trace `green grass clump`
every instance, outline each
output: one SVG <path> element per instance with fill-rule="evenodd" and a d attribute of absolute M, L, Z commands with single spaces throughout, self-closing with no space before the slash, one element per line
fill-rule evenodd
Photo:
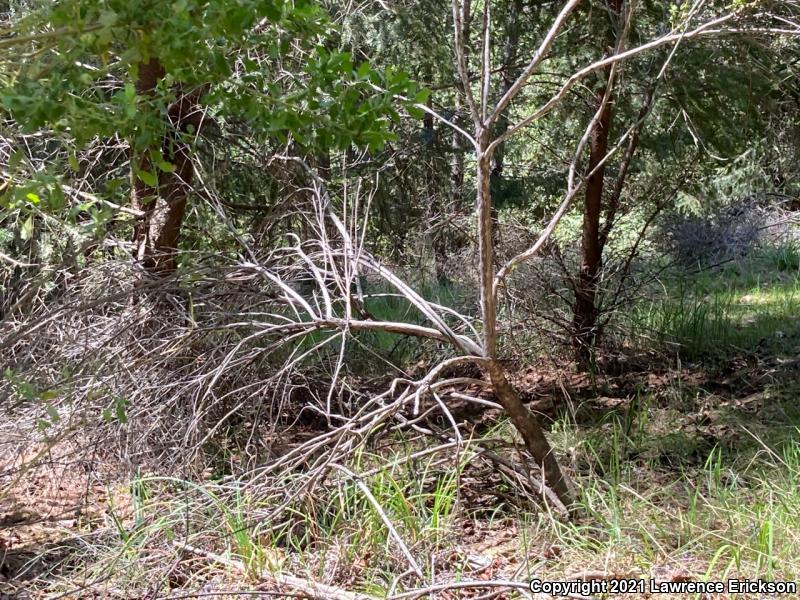
<path fill-rule="evenodd" d="M 773 247 L 767 248 L 765 252 L 765 257 L 776 271 L 783 272 L 797 273 L 800 269 L 800 242 L 796 241 L 792 241 Z"/>
<path fill-rule="evenodd" d="M 720 270 L 696 274 L 689 278 L 666 278 L 661 293 L 650 299 L 641 301 L 627 317 L 623 327 L 651 345 L 663 348 L 685 360 L 724 359 L 743 354 L 790 354 L 800 348 L 800 284 L 800 270 L 794 268 L 795 251 L 786 246 L 767 250 L 743 263 L 730 265 Z"/>

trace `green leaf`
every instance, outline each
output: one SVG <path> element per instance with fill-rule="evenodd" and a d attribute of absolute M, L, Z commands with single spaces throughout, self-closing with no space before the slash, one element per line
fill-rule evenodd
<path fill-rule="evenodd" d="M 68 156 L 68 163 L 72 171 L 77 172 L 80 170 L 80 165 L 78 160 L 74 152 L 70 152 Z"/>
<path fill-rule="evenodd" d="M 358 66 L 357 72 L 357 76 L 362 79 L 366 79 L 370 77 L 371 68 L 370 64 L 367 60 Z"/>
<path fill-rule="evenodd" d="M 19 382 L 15 385 L 17 392 L 21 395 L 27 400 L 34 400 L 37 396 L 37 392 L 35 388 L 31 383 L 27 382 Z"/>
<path fill-rule="evenodd" d="M 160 170 L 164 172 L 171 173 L 175 172 L 176 168 L 175 165 L 165 160 L 160 160 L 157 165 Z"/>
<path fill-rule="evenodd" d="M 20 150 L 15 150 L 11 155 L 8 160 L 8 167 L 13 170 L 25 159 L 25 154 Z"/>
<path fill-rule="evenodd" d="M 32 192 L 30 192 L 26 194 L 26 199 L 30 201 L 32 204 L 36 205 L 40 204 L 40 197 L 36 194 Z"/>
<path fill-rule="evenodd" d="M 263 10 L 265 15 L 270 21 L 275 22 L 280 21 L 282 14 L 281 7 L 273 1 L 265 2 L 263 6 Z"/>
<path fill-rule="evenodd" d="M 138 169 L 136 171 L 137 176 L 142 182 L 151 187 L 155 187 L 158 185 L 158 181 L 157 177 L 154 172 Z"/>
<path fill-rule="evenodd" d="M 127 423 L 128 419 L 127 418 L 126 409 L 127 401 L 122 398 L 118 398 L 115 405 L 116 413 L 116 417 L 119 422 L 123 424 Z"/>
<path fill-rule="evenodd" d="M 48 206 L 54 210 L 58 211 L 64 208 L 66 204 L 66 199 L 63 191 L 60 185 L 55 185 L 50 192 L 48 200 Z"/>
<path fill-rule="evenodd" d="M 407 111 L 410 116 L 415 119 L 421 119 L 424 117 L 425 113 L 423 110 L 414 105 L 408 105 Z"/>

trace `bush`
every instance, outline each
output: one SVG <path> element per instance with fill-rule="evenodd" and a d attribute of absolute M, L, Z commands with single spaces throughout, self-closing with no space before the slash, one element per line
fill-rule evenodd
<path fill-rule="evenodd" d="M 758 246 L 768 242 L 773 243 L 790 239 L 795 235 L 790 226 L 786 209 L 761 197 L 748 196 L 726 206 L 711 208 L 700 214 L 668 213 L 662 220 L 660 227 L 663 249 L 682 265 L 707 265 L 744 256 Z"/>

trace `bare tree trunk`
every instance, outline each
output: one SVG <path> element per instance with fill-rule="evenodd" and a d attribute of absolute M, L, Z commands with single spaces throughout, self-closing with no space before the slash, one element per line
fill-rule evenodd
<path fill-rule="evenodd" d="M 509 382 L 500 363 L 492 360 L 488 369 L 495 397 L 503 407 L 517 430 L 520 434 L 528 450 L 541 470 L 542 479 L 568 509 L 571 503 L 571 493 L 561 469 L 543 430 L 534 414 L 523 404 L 518 394 Z"/>
<path fill-rule="evenodd" d="M 596 94 L 597 108 L 600 113 L 591 135 L 589 164 L 587 170 L 591 174 L 586 183 L 583 215 L 580 271 L 574 284 L 575 302 L 573 306 L 573 346 L 578 364 L 584 369 L 589 365 L 597 335 L 597 323 L 599 314 L 598 299 L 598 286 L 602 267 L 603 243 L 601 239 L 600 218 L 603 211 L 603 199 L 605 187 L 605 165 L 603 161 L 607 153 L 614 101 L 614 91 L 610 66 L 603 71 L 607 89 L 602 89 Z M 621 28 L 623 0 L 610 0 L 614 22 L 609 26 L 606 38 L 606 50 L 613 51 L 617 35 L 615 28 Z"/>
<path fill-rule="evenodd" d="M 493 203 L 491 190 L 492 154 L 499 140 L 492 135 L 496 119 L 522 87 L 563 21 L 579 0 L 573 0 L 564 8 L 523 75 L 514 82 L 495 108 L 490 108 L 489 90 L 491 83 L 491 3 L 484 2 L 483 10 L 481 45 L 480 100 L 472 95 L 463 33 L 469 10 L 469 1 L 452 0 L 455 37 L 455 61 L 458 75 L 474 126 L 473 146 L 477 163 L 476 182 L 476 212 L 477 216 L 481 318 L 483 327 L 481 349 L 484 370 L 491 380 L 498 400 L 510 417 L 536 462 L 543 468 L 545 482 L 566 506 L 570 506 L 572 501 L 566 482 L 542 429 L 534 415 L 529 412 L 509 383 L 498 355 L 496 289 L 495 285 Z"/>
<path fill-rule="evenodd" d="M 571 494 L 564 476 L 541 426 L 536 418 L 524 404 L 508 380 L 504 368 L 498 359 L 496 318 L 497 312 L 494 284 L 495 274 L 493 252 L 494 243 L 491 186 L 491 153 L 485 151 L 491 141 L 490 129 L 479 126 L 476 135 L 480 150 L 478 154 L 477 191 L 481 293 L 481 311 L 483 322 L 483 350 L 488 362 L 485 369 L 490 379 L 496 399 L 501 404 L 524 441 L 525 445 L 542 471 L 544 481 L 553 491 L 565 506 L 569 507 L 572 502 Z"/>

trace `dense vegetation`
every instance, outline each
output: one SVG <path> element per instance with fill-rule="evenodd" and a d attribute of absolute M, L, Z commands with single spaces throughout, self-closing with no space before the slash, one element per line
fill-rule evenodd
<path fill-rule="evenodd" d="M 9 1 L 0 2 L 0 404 L 0 597 L 171 598 L 299 595 L 313 598 L 534 597 L 527 580 L 639 578 L 673 582 L 742 578 L 793 581 L 800 578 L 800 414 L 795 401 L 800 389 L 800 6 L 793 0 L 678 1 L 379 0 L 362 4 L 329 0 Z"/>

